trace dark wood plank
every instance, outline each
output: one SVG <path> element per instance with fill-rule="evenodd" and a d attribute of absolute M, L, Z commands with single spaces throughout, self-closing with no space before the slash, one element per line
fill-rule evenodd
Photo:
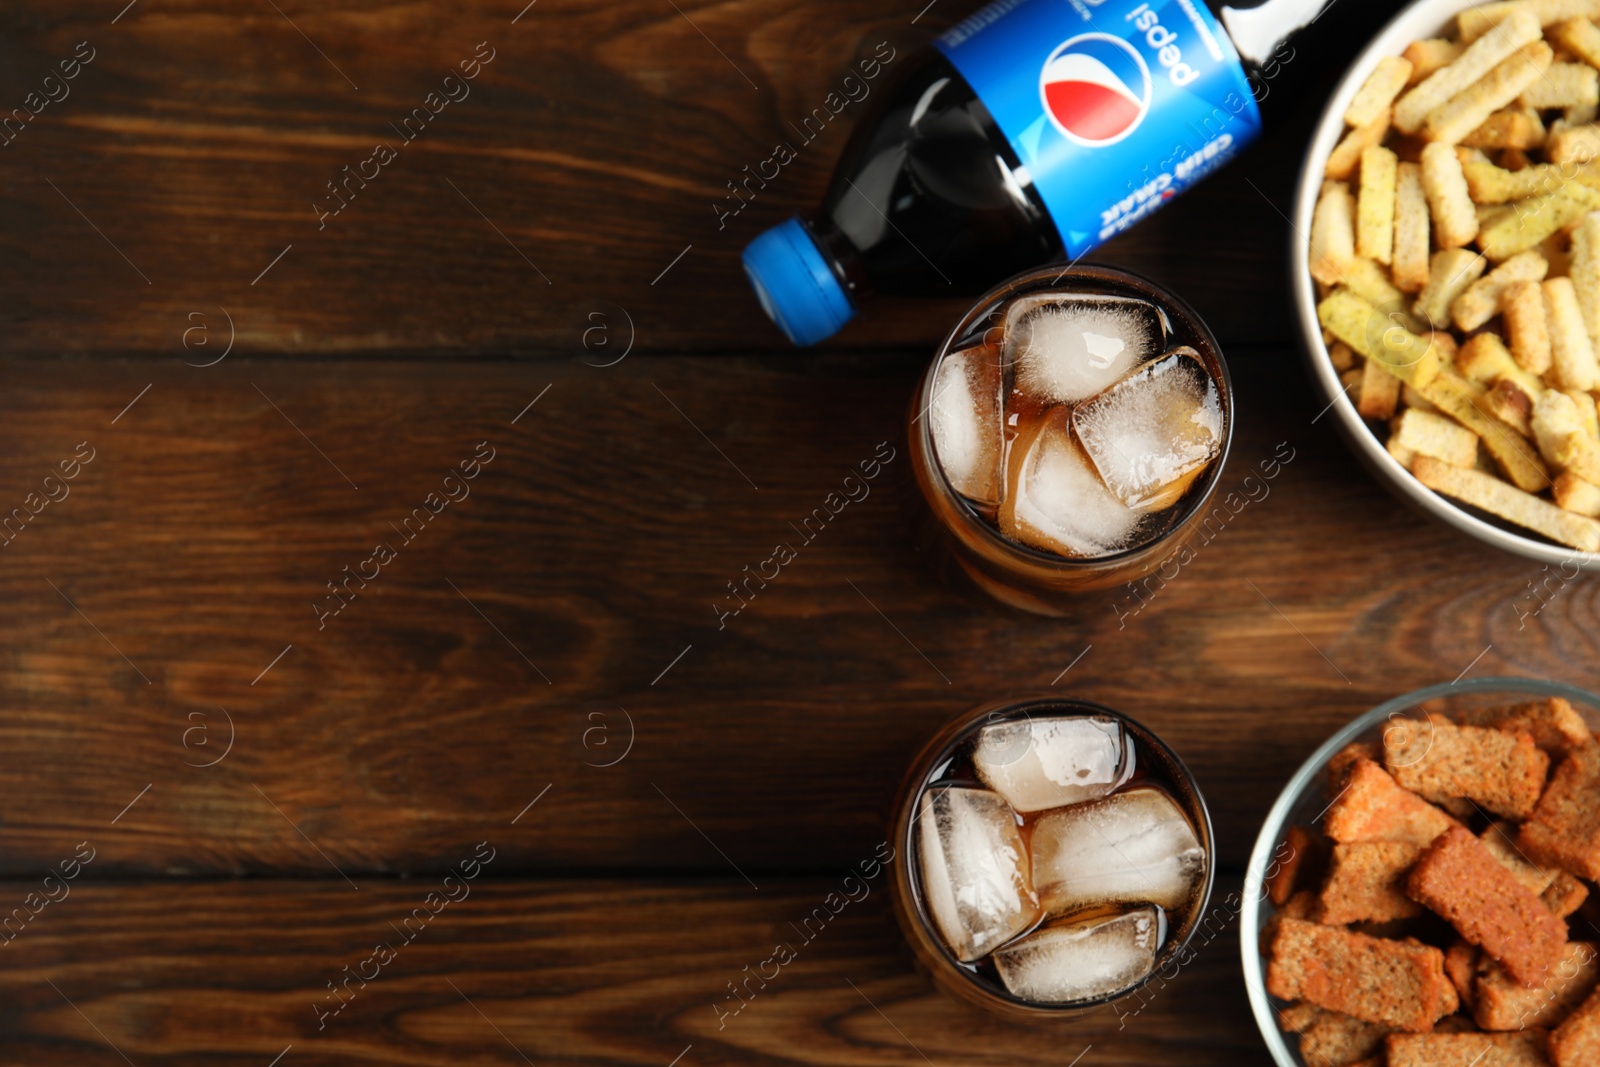
<path fill-rule="evenodd" d="M 1238 968 L 1236 922 L 1224 926 L 1169 983 L 1136 1002 L 1069 1020 L 1023 1023 L 987 1016 L 936 991 L 914 967 L 878 884 L 804 941 L 792 928 L 841 885 L 839 879 L 765 882 L 757 893 L 741 885 L 495 881 L 492 867 L 460 902 L 445 906 L 407 943 L 395 931 L 438 882 L 346 886 L 289 882 L 96 886 L 96 859 L 67 898 L 48 907 L 4 949 L 7 965 L 0 973 L 0 1022 L 9 1062 L 148 1067 L 264 1066 L 286 1050 L 281 1065 L 614 1064 L 618 1065 L 1023 1063 L 1064 1065 L 1092 1045 L 1083 1062 L 1110 1065 L 1170 1064 L 1191 1067 L 1270 1063 L 1249 1018 Z M 734 1016 L 728 985 L 759 971 L 780 940 L 792 945 L 796 956 Z M 331 1018 L 321 1015 L 339 1003 L 327 985 L 361 969 L 380 941 L 395 956 Z M 0 885 L 8 903 L 34 889 L 32 882 Z M 536 842 L 549 824 L 523 824 L 515 835 Z"/>
<path fill-rule="evenodd" d="M 974 0 L 942 3 L 912 26 L 923 0 L 883 9 L 839 0 L 739 0 L 709 6 L 543 0 L 512 24 L 525 0 L 445 7 L 361 1 L 330 7 L 300 3 L 240 8 L 210 0 L 179 5 L 143 0 L 110 25 L 117 4 L 26 1 L 0 17 L 7 66 L 4 107 L 18 106 L 84 40 L 95 58 L 0 154 L 0 352 L 184 354 L 186 330 L 232 315 L 240 352 L 518 354 L 532 350 L 579 353 L 592 311 L 632 320 L 639 350 L 738 351 L 787 349 L 750 296 L 737 256 L 759 230 L 815 203 L 861 107 L 847 109 L 739 215 L 722 227 L 715 209 L 746 166 L 768 157 L 792 121 L 818 107 L 860 56 L 889 41 L 902 66 L 933 31 L 979 6 Z M 1261 340 L 1288 335 L 1281 266 L 1290 189 L 1314 100 L 1243 161 L 1097 255 L 1171 283 L 1227 338 Z M 965 301 L 884 301 L 837 338 L 837 347 L 929 346 L 950 326 Z M 495 52 L 460 102 L 450 104 L 409 144 L 392 129 L 482 43 Z M 326 185 L 370 157 L 381 140 L 397 154 L 338 216 L 321 220 L 312 203 L 335 204 Z"/>
<path fill-rule="evenodd" d="M 944 583 L 904 456 L 905 407 L 929 350 L 965 301 L 885 301 L 818 355 L 791 355 L 749 298 L 737 255 L 751 235 L 817 198 L 859 108 L 845 114 L 724 230 L 712 210 L 733 178 L 833 89 L 854 57 L 890 40 L 902 57 L 978 1 L 872 10 L 841 0 L 738 0 L 712 5 L 502 0 L 490 5 L 21 2 L 0 16 L 5 99 L 15 105 L 85 39 L 96 58 L 0 157 L 0 355 L 138 357 L 0 362 L 0 519 L 25 509 L 0 540 L 0 876 L 1 917 L 85 840 L 99 851 L 71 890 L 0 947 L 0 1025 L 8 1062 L 99 1065 L 561 1063 L 1069 1063 L 1225 1065 L 1267 1063 L 1244 1002 L 1233 920 L 1134 1018 L 1105 1012 L 1050 1027 L 990 1019 L 937 992 L 911 962 L 878 882 L 734 1019 L 713 1007 L 881 840 L 892 794 L 909 757 L 948 716 L 1007 691 L 1067 689 L 1140 715 L 1186 755 L 1208 794 L 1232 885 L 1266 807 L 1297 761 L 1346 718 L 1395 693 L 1465 671 L 1552 675 L 1598 686 L 1592 581 L 1569 583 L 1537 617 L 1521 618 L 1541 568 L 1478 548 L 1401 510 L 1352 464 L 1299 371 L 1281 279 L 1289 194 L 1313 101 L 1242 161 L 1099 254 L 1177 288 L 1230 344 L 1241 401 L 1230 487 L 1286 440 L 1297 458 L 1145 609 L 1106 593 L 1066 621 L 1018 616 Z M 496 51 L 481 77 L 324 229 L 311 205 L 483 40 Z M 498 849 L 492 868 L 322 1030 L 314 1007 L 484 839 Z M 718 625 L 726 589 L 885 442 L 897 458 L 749 607 Z M 495 457 L 413 541 L 394 529 L 461 460 Z M 398 552 L 338 615 L 318 620 L 314 604 L 381 539 Z M 45 477 L 92 453 L 65 488 Z"/>
<path fill-rule="evenodd" d="M 604 371 L 578 363 L 225 362 L 206 370 L 140 363 L 16 361 L 0 365 L 0 514 L 8 513 L 85 439 L 97 456 L 0 554 L 0 750 L 0 868 L 26 874 L 150 789 L 117 825 L 125 840 L 105 868 L 145 874 L 423 870 L 450 863 L 457 843 L 502 826 L 538 794 L 547 833 L 504 849 L 507 870 L 833 871 L 879 839 L 895 785 L 914 751 L 949 716 L 1007 692 L 1067 688 L 1144 718 L 1188 759 L 1210 798 L 1224 861 L 1241 864 L 1267 806 L 1296 764 L 1340 723 L 1392 695 L 1471 671 L 1544 675 L 1597 685 L 1593 580 L 1573 581 L 1537 617 L 1518 618 L 1540 566 L 1487 550 L 1401 510 L 1335 440 L 1289 351 L 1236 349 L 1240 420 L 1228 486 L 1288 440 L 1295 460 L 1139 614 L 1120 618 L 1115 596 L 1090 597 L 1072 620 L 1022 617 L 942 584 L 904 456 L 902 425 L 921 356 L 626 360 Z M 498 451 L 482 475 L 323 630 L 311 607 L 345 566 L 355 567 L 482 440 Z M 716 603 L 883 441 L 898 451 L 863 502 L 851 505 L 749 607 L 719 630 Z M 220 708 L 233 718 L 238 742 L 214 768 L 227 729 Z M 632 752 L 610 769 L 628 734 L 624 710 L 636 729 Z"/>

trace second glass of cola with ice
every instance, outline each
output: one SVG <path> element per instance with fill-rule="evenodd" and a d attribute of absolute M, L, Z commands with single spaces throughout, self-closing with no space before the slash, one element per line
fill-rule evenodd
<path fill-rule="evenodd" d="M 943 988 L 963 999 L 999 1013 L 1034 1017 L 1073 1015 L 1127 996 L 1157 977 L 1168 982 L 1188 959 L 1187 944 L 1203 922 L 1213 880 L 1213 832 L 1204 799 L 1184 762 L 1154 732 L 1128 715 L 1079 699 L 1051 696 L 999 701 L 973 709 L 949 723 L 912 763 L 895 805 L 892 840 L 905 861 L 895 866 L 892 889 L 898 920 L 917 956 Z"/>
<path fill-rule="evenodd" d="M 951 331 L 924 378 L 910 412 L 909 441 L 918 482 L 963 569 L 981 588 L 1008 604 L 1051 615 L 1070 609 L 1070 594 L 1137 579 L 1171 555 L 1196 524 L 1220 476 L 1233 430 L 1233 393 L 1228 369 L 1209 330 L 1184 302 L 1141 277 L 1101 266 L 1053 267 L 1021 274 L 986 294 Z"/>

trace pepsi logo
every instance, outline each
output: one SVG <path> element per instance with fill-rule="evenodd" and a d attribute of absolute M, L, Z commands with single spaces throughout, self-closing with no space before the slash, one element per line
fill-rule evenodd
<path fill-rule="evenodd" d="M 1045 112 L 1057 130 L 1072 142 L 1088 147 L 1101 147 L 1119 142 L 1138 128 L 1149 108 L 1152 85 L 1149 71 L 1142 57 L 1126 42 L 1106 34 L 1095 33 L 1076 36 L 1059 45 L 1048 57 L 1040 73 L 1040 92 Z"/>

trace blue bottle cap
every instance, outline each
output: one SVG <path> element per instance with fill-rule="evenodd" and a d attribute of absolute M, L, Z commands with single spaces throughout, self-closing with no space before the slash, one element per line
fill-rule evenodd
<path fill-rule="evenodd" d="M 765 311 L 795 345 L 810 346 L 832 335 L 853 317 L 855 308 L 814 239 L 799 218 L 792 218 L 760 234 L 744 250 L 741 261 Z"/>

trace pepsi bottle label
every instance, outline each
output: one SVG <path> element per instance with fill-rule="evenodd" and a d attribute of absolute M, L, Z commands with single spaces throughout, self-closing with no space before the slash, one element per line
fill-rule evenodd
<path fill-rule="evenodd" d="M 1076 258 L 1128 228 L 1227 161 L 1261 134 L 1260 112 L 1232 42 L 1204 5 L 1194 0 L 998 0 L 944 33 L 935 43 L 976 92 L 1008 140 L 1050 214 L 1069 257 Z"/>

